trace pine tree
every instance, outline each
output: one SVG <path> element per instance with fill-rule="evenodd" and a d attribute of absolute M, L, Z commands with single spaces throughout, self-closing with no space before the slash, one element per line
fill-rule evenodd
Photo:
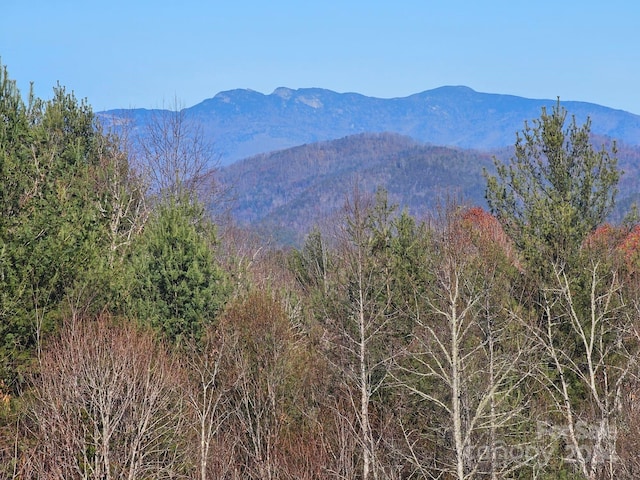
<path fill-rule="evenodd" d="M 0 170 L 2 174 L 0 236 L 0 285 L 2 303 L 0 307 L 0 375 L 8 385 L 16 386 L 31 354 L 38 351 L 45 333 L 56 328 L 61 317 L 61 310 L 82 303 L 82 309 L 98 289 L 91 285 L 96 279 L 95 270 L 105 252 L 108 221 L 101 210 L 100 199 L 103 193 L 97 181 L 97 174 L 104 159 L 106 139 L 98 129 L 90 106 L 58 86 L 52 99 L 45 102 L 30 95 L 28 105 L 23 102 L 14 81 L 8 78 L 5 67 L 0 74 Z"/>
<path fill-rule="evenodd" d="M 486 197 L 490 207 L 531 267 L 542 264 L 571 262 L 587 235 L 603 222 L 613 208 L 620 174 L 617 163 L 615 143 L 610 151 L 603 148 L 598 152 L 591 146 L 589 118 L 583 126 L 578 126 L 574 117 L 565 129 L 567 111 L 558 102 L 549 115 L 543 107 L 541 117 L 533 122 L 533 127 L 526 123 L 522 132 L 517 134 L 514 157 L 506 164 L 495 160 L 497 176 L 485 175 L 487 182 Z"/>
<path fill-rule="evenodd" d="M 206 219 L 202 205 L 175 199 L 169 199 L 157 205 L 133 253 L 131 264 L 134 278 L 128 301 L 128 313 L 143 323 L 148 323 L 176 344 L 186 340 L 199 340 L 204 332 L 205 327 L 213 322 L 226 297 L 227 285 L 221 268 L 216 262 L 213 249 L 216 240 L 214 226 Z"/>

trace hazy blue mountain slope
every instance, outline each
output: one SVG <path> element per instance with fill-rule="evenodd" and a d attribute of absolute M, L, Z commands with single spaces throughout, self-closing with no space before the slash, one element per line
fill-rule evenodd
<path fill-rule="evenodd" d="M 512 145 L 515 140 L 515 133 L 522 129 L 525 120 L 539 118 L 541 106 L 551 107 L 557 100 L 539 100 L 507 95 L 480 93 L 466 87 L 442 87 L 406 97 L 387 99 L 373 98 L 354 93 L 341 93 L 315 88 L 293 90 L 281 87 L 268 95 L 249 90 L 233 90 L 219 93 L 213 97 L 184 110 L 185 119 L 196 124 L 213 144 L 220 157 L 221 164 L 226 165 L 245 157 L 304 144 L 334 139 L 365 132 L 392 132 L 408 136 L 425 143 L 476 149 L 491 149 Z M 590 103 L 562 101 L 562 105 L 582 123 L 590 115 L 594 133 L 619 139 L 630 145 L 640 145 L 640 116 Z M 124 118 L 132 120 L 134 130 L 142 130 L 158 111 L 137 109 L 102 112 L 100 116 L 107 122 Z"/>

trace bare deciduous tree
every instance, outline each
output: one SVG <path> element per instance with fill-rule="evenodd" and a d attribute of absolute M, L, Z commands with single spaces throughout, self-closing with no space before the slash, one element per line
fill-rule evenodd
<path fill-rule="evenodd" d="M 196 434 L 198 446 L 198 470 L 200 479 L 215 478 L 221 479 L 227 478 L 233 468 L 233 449 L 236 441 L 229 435 L 228 421 L 230 416 L 234 414 L 230 396 L 237 383 L 236 372 L 225 363 L 237 348 L 237 336 L 228 334 L 223 328 L 216 331 L 209 329 L 202 348 L 194 345 L 186 354 L 188 356 L 186 370 L 190 381 L 184 390 L 194 419 L 192 426 Z"/>
<path fill-rule="evenodd" d="M 123 256 L 121 251 L 129 246 L 134 236 L 141 232 L 148 215 L 148 211 L 145 200 L 145 185 L 139 173 L 135 171 L 130 158 L 131 149 L 128 129 L 122 129 L 119 139 L 112 136 L 106 136 L 100 151 L 100 169 L 97 173 L 100 190 L 104 192 L 99 202 L 99 207 L 102 214 L 109 218 L 109 243 L 108 266 L 113 267 L 116 259 Z"/>
<path fill-rule="evenodd" d="M 552 269 L 556 284 L 546 290 L 542 307 L 543 319 L 539 328 L 532 331 L 549 360 L 550 371 L 542 371 L 539 377 L 547 389 L 562 420 L 559 426 L 550 419 L 549 438 L 567 444 L 567 450 L 559 452 L 586 478 L 593 480 L 603 478 L 616 478 L 618 428 L 617 424 L 624 402 L 623 391 L 635 375 L 638 339 L 636 330 L 639 311 L 625 297 L 623 286 L 617 271 L 606 266 L 600 260 L 592 259 L 587 266 L 583 285 L 568 276 L 564 270 L 556 266 Z"/>
<path fill-rule="evenodd" d="M 419 475 L 430 478 L 454 478 L 461 480 L 480 478 L 498 479 L 533 460 L 535 454 L 507 455 L 514 443 L 520 446 L 525 442 L 513 434 L 510 440 L 505 432 L 522 421 L 526 400 L 513 401 L 528 376 L 526 362 L 531 360 L 531 347 L 524 338 L 513 335 L 512 320 L 501 304 L 495 290 L 501 274 L 496 265 L 489 262 L 481 262 L 453 213 L 448 213 L 441 228 L 435 231 L 431 261 L 436 283 L 422 296 L 416 296 L 415 311 L 416 326 L 411 344 L 398 362 L 393 374 L 398 386 L 408 391 L 432 417 L 424 419 L 430 425 L 403 425 L 402 430 L 408 446 L 407 460 L 411 462 Z"/>
<path fill-rule="evenodd" d="M 207 205 L 215 191 L 214 179 L 212 173 L 216 164 L 211 143 L 204 136 L 197 123 L 188 119 L 185 110 L 180 108 L 179 102 L 175 100 L 170 110 L 160 110 L 154 113 L 146 127 L 140 133 L 136 141 L 138 151 L 137 160 L 149 180 L 151 191 L 159 196 L 193 200 L 197 198 Z"/>
<path fill-rule="evenodd" d="M 389 243 L 392 233 L 391 219 L 393 208 L 388 206 L 385 192 L 379 192 L 376 199 L 361 194 L 356 187 L 353 197 L 347 201 L 342 227 L 337 233 L 336 241 L 338 248 L 334 277 L 335 298 L 327 286 L 328 278 L 324 278 L 322 287 L 327 297 L 324 324 L 326 331 L 327 354 L 343 381 L 343 388 L 355 413 L 354 419 L 356 423 L 351 429 L 356 438 L 360 456 L 360 477 L 364 480 L 377 479 L 386 474 L 383 458 L 377 458 L 382 438 L 374 431 L 372 405 L 374 398 L 384 384 L 394 347 L 393 322 L 397 315 L 393 303 Z M 352 417 L 344 412 L 336 412 L 343 421 Z"/>
<path fill-rule="evenodd" d="M 59 339 L 52 342 L 43 353 L 40 374 L 35 380 L 34 401 L 31 411 L 37 425 L 35 454 L 37 458 L 35 477 L 50 479 L 173 478 L 182 467 L 181 462 L 180 434 L 183 411 L 172 360 L 168 352 L 149 335 L 130 326 L 115 326 L 107 317 L 88 320 L 72 319 L 65 324 Z"/>
<path fill-rule="evenodd" d="M 229 306 L 219 328 L 227 331 L 226 335 L 237 338 L 225 361 L 225 369 L 236 379 L 231 394 L 234 409 L 230 424 L 237 436 L 235 464 L 240 478 L 253 478 L 263 480 L 286 478 L 286 462 L 284 458 L 287 432 L 294 427 L 293 416 L 303 416 L 304 404 L 299 395 L 299 390 L 305 369 L 301 339 L 281 301 L 268 293 L 252 291 Z"/>

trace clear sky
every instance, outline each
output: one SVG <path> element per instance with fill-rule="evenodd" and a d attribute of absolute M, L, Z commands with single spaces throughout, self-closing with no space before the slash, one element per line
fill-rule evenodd
<path fill-rule="evenodd" d="M 48 99 L 57 82 L 89 101 L 95 111 L 116 108 L 153 108 L 178 104 L 189 107 L 226 89 L 249 88 L 266 94 L 281 86 L 293 88 L 316 87 L 386 98 L 405 96 L 445 85 L 465 85 L 481 92 L 510 94 L 527 97 L 587 101 L 640 114 L 640 3 L 636 0 L 341 0 L 105 0 L 1 0 L 0 5 L 0 59 L 26 95 L 30 81 L 34 81 L 36 95 Z"/>

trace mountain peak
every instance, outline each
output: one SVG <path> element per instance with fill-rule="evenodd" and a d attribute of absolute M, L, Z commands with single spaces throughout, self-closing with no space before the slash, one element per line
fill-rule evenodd
<path fill-rule="evenodd" d="M 264 97 L 264 94 L 251 89 L 234 89 L 220 92 L 214 96 L 212 100 L 218 100 L 227 103 L 238 101 L 242 101 L 249 98 L 256 97 Z"/>
<path fill-rule="evenodd" d="M 313 108 L 320 108 L 324 105 L 320 98 L 323 91 L 319 89 L 305 89 L 295 90 L 285 87 L 277 87 L 270 96 L 279 97 L 286 101 L 290 100 L 294 98 L 296 102 L 304 104 Z"/>
<path fill-rule="evenodd" d="M 478 93 L 473 89 L 467 86 L 461 85 L 454 86 L 451 85 L 447 86 L 442 86 L 429 91 L 435 93 L 437 92 L 442 93 L 455 93 L 474 94 Z"/>
<path fill-rule="evenodd" d="M 295 91 L 289 88 L 285 87 L 278 87 L 273 91 L 272 95 L 280 97 L 286 100 L 290 99 L 293 95 L 294 95 Z"/>

